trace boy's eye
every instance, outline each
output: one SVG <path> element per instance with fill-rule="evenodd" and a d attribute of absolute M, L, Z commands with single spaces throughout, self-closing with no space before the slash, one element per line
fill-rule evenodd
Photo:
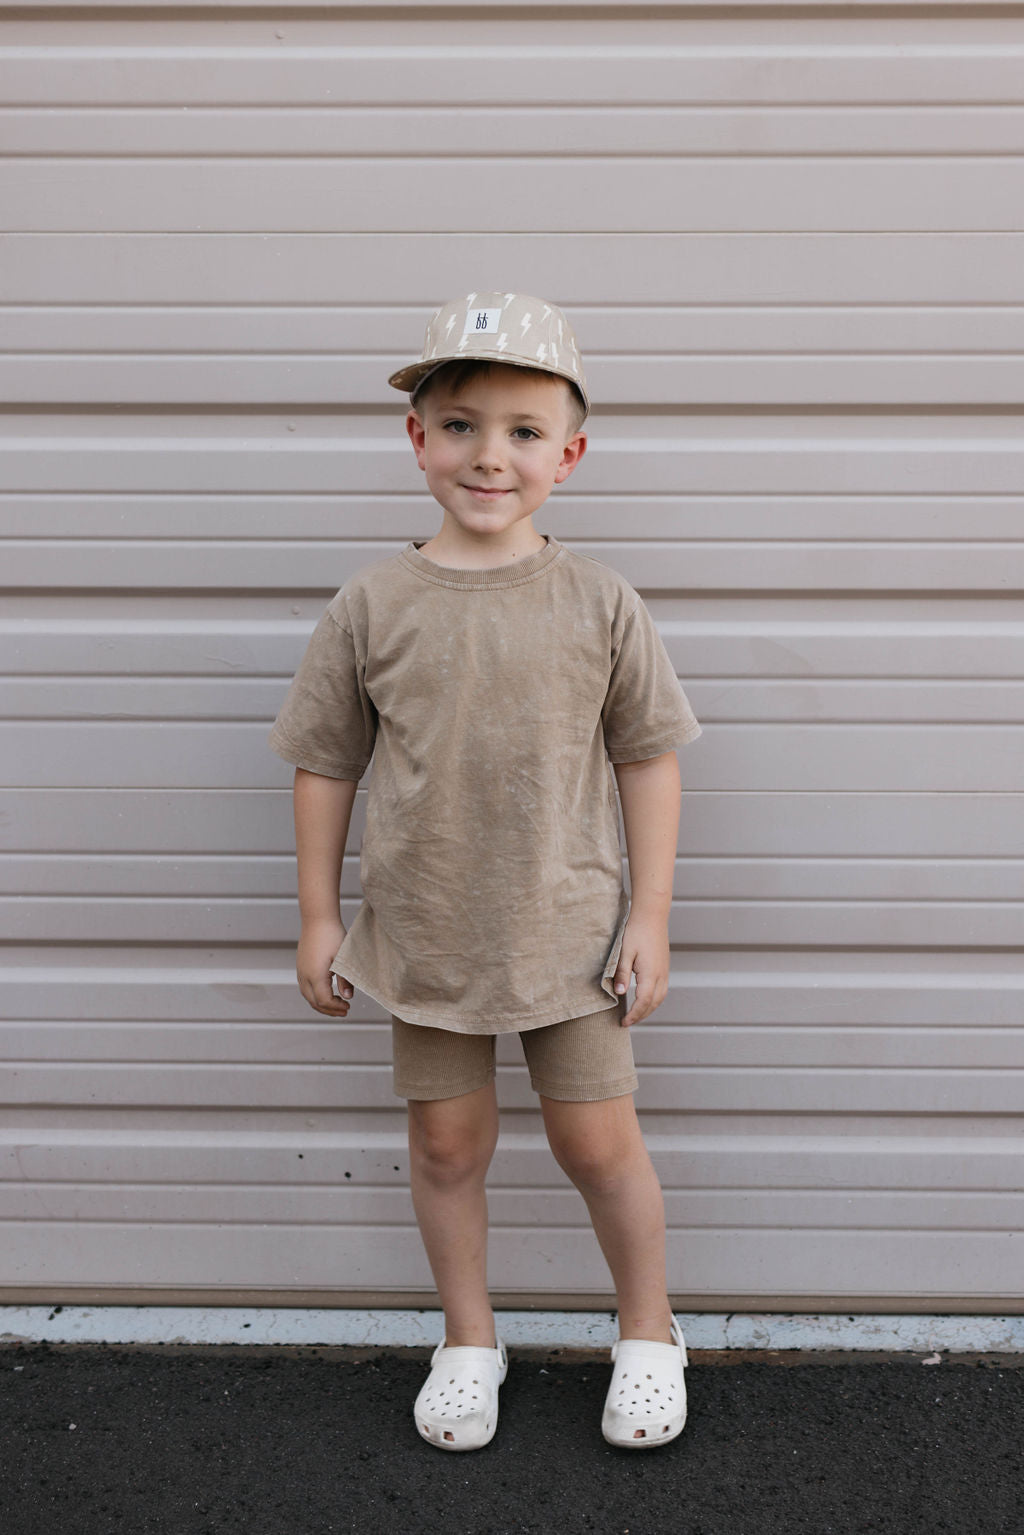
<path fill-rule="evenodd" d="M 445 429 L 460 435 L 463 435 L 471 429 L 470 425 L 467 421 L 460 419 L 455 419 L 445 423 Z"/>
<path fill-rule="evenodd" d="M 532 440 L 540 435 L 535 430 L 527 427 L 522 427 L 515 430 L 513 435 L 521 440 Z"/>

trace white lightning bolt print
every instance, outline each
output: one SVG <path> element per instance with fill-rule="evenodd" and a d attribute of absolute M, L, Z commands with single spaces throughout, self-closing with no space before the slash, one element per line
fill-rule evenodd
<path fill-rule="evenodd" d="M 446 323 L 445 336 L 446 341 L 450 336 L 451 332 L 455 324 L 455 315 L 450 315 Z"/>
<path fill-rule="evenodd" d="M 538 361 L 543 362 L 546 360 L 547 349 L 546 344 L 542 343 L 538 346 L 536 354 Z"/>
<path fill-rule="evenodd" d="M 502 331 L 496 344 L 496 348 L 499 352 L 503 352 L 507 348 L 508 342 L 508 334 Z"/>
<path fill-rule="evenodd" d="M 525 338 L 525 334 L 529 330 L 532 317 L 530 313 L 528 313 L 521 319 L 522 333 L 521 340 Z"/>

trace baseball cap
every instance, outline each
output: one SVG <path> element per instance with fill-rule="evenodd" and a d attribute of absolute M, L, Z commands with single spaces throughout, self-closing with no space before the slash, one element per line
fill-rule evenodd
<path fill-rule="evenodd" d="M 587 413 L 590 408 L 580 354 L 572 329 L 561 310 L 542 299 L 527 295 L 492 292 L 474 292 L 446 303 L 428 321 L 421 358 L 390 375 L 388 384 L 410 394 L 444 363 L 460 360 L 486 360 L 545 371 L 564 378 L 577 387 Z"/>

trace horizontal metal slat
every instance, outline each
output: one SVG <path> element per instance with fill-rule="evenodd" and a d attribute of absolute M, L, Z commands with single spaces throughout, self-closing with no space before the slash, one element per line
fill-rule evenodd
<path fill-rule="evenodd" d="M 317 1065 L 386 1068 L 391 1060 L 391 1023 L 362 1023 L 318 1018 L 310 1009 L 308 1019 L 267 1023 L 194 1020 L 187 1022 L 143 1021 L 106 1022 L 94 1017 L 84 1029 L 79 1021 L 0 1022 L 0 1059 L 13 1068 L 23 1063 L 49 1070 L 64 1063 L 71 1078 L 80 1068 L 91 1076 L 96 1065 L 109 1062 L 114 1068 L 171 1065 L 217 1074 L 223 1064 L 270 1067 L 285 1073 Z M 855 1026 L 806 1021 L 799 1026 L 751 1022 L 672 1024 L 661 1020 L 661 1010 L 631 1033 L 637 1063 L 645 1068 L 736 1070 L 742 1076 L 752 1068 L 836 1071 L 976 1069 L 980 1071 L 1024 1069 L 1024 1025 L 990 1028 L 980 1022 L 972 1027 L 933 1025 L 923 1016 L 916 1024 L 897 1027 L 878 1025 L 865 1015 Z M 520 1037 L 502 1038 L 499 1063 L 504 1071 L 523 1066 Z"/>
<path fill-rule="evenodd" d="M 348 42 L 343 31 L 317 30 L 306 44 L 262 36 L 258 47 L 226 34 L 210 41 L 182 32 L 176 45 L 142 31 L 134 44 L 112 35 L 91 46 L 11 45 L 0 54 L 0 94 L 27 106 L 189 106 L 389 104 L 422 107 L 570 104 L 814 104 L 824 102 L 904 105 L 1019 101 L 1022 40 L 1019 18 L 979 18 L 942 36 L 941 23 L 929 17 L 929 35 L 905 17 L 874 18 L 874 30 L 848 38 L 848 49 L 815 38 L 805 25 L 763 28 L 758 38 L 740 29 L 734 15 L 704 21 L 699 40 L 689 19 L 633 14 L 584 37 L 558 18 L 532 21 L 528 38 L 474 18 L 475 37 L 469 41 L 463 21 L 439 19 L 420 35 L 382 40 L 379 26 Z"/>
<path fill-rule="evenodd" d="M 222 1118 L 215 1126 L 172 1131 L 118 1117 L 92 1130 L 70 1124 L 16 1128 L 6 1123 L 0 1130 L 0 1179 L 16 1183 L 124 1186 L 143 1182 L 149 1187 L 218 1184 L 233 1188 L 333 1186 L 349 1171 L 358 1188 L 405 1188 L 408 1180 L 408 1149 L 404 1122 L 391 1134 L 340 1130 L 325 1134 L 296 1120 L 291 1130 L 232 1131 Z M 648 1147 L 665 1187 L 718 1194 L 729 1189 L 909 1192 L 1020 1192 L 1018 1170 L 1024 1147 L 1019 1138 L 986 1136 L 854 1135 L 837 1125 L 829 1134 L 647 1134 Z M 505 1120 L 489 1178 L 493 1188 L 548 1187 L 557 1176 L 544 1133 L 510 1130 Z"/>
<path fill-rule="evenodd" d="M 859 849 L 854 857 L 831 857 L 816 851 L 812 857 L 776 856 L 760 860 L 738 855 L 696 856 L 686 847 L 676 863 L 676 892 L 690 907 L 703 900 L 781 902 L 819 900 L 848 903 L 866 900 L 903 903 L 1016 902 L 1024 885 L 1024 822 L 1017 856 L 955 858 L 869 857 Z M 76 896 L 103 905 L 104 898 L 156 900 L 255 899 L 296 900 L 295 860 L 290 850 L 273 856 L 251 853 L 241 857 L 207 853 L 196 844 L 166 856 L 151 854 L 81 856 L 62 851 L 42 854 L 0 854 L 0 896 L 42 898 L 44 911 L 61 912 L 60 899 Z M 346 855 L 341 878 L 341 893 L 350 900 L 359 898 L 359 851 Z"/>
<path fill-rule="evenodd" d="M 601 410 L 722 405 L 803 406 L 820 400 L 838 406 L 953 408 L 1012 405 L 1024 390 L 1024 365 L 1019 356 L 986 355 L 975 338 L 972 355 L 864 355 L 846 358 L 838 348 L 823 356 L 793 355 L 784 351 L 775 356 L 660 356 L 607 359 L 587 357 L 588 387 Z M 395 404 L 385 380 L 409 358 L 403 355 L 353 360 L 298 355 L 252 357 L 130 355 L 117 358 L 56 352 L 51 356 L 9 356 L 0 363 L 0 401 L 61 405 L 269 406 L 278 410 Z"/>
<path fill-rule="evenodd" d="M 1024 725 L 837 724 L 720 724 L 680 751 L 683 790 L 760 791 L 1017 792 L 1024 776 Z M 294 769 L 268 750 L 266 740 L 270 723 L 111 722 L 0 722 L 0 756 L 15 787 L 178 788 L 283 788 L 291 785 Z M 963 749 L 954 749 L 959 734 Z"/>
<path fill-rule="evenodd" d="M 887 1027 L 1019 1027 L 1024 1013 L 1024 977 L 1016 951 L 977 955 L 952 947 L 910 952 L 873 949 L 745 952 L 742 948 L 693 948 L 673 953 L 670 992 L 656 1015 L 661 1024 Z M 85 997 L 90 1017 L 98 1021 L 139 1020 L 309 1022 L 312 1015 L 296 986 L 293 945 L 212 948 L 203 941 L 191 947 L 74 944 L 66 935 L 58 953 L 10 943 L 0 975 L 0 1017 L 28 1024 L 33 1020 L 81 1021 Z M 391 1014 L 359 992 L 351 1023 L 388 1022 Z"/>
<path fill-rule="evenodd" d="M 751 541 L 743 545 L 719 544 L 710 540 L 669 546 L 650 544 L 623 550 L 617 563 L 633 586 L 713 590 L 822 590 L 1008 591 L 1024 586 L 1024 541 L 937 545 L 852 543 L 792 544 Z M 223 589 L 242 578 L 248 590 L 319 587 L 326 566 L 345 563 L 346 547 L 336 542 L 294 544 L 286 540 L 251 543 L 238 539 L 231 542 L 118 542 L 98 540 L 8 540 L 3 546 L 5 582 L 22 588 Z"/>
<path fill-rule="evenodd" d="M 777 616 L 755 615 L 749 594 L 734 591 L 713 596 L 690 595 L 681 606 L 655 595 L 647 601 L 684 686 L 712 688 L 705 711 L 716 718 L 742 687 L 758 688 L 760 705 L 767 707 L 776 679 L 828 689 L 831 709 L 844 709 L 843 699 L 872 699 L 878 709 L 886 691 L 914 682 L 899 710 L 916 709 L 923 718 L 936 689 L 951 689 L 943 718 L 977 717 L 986 692 L 1012 698 L 1024 663 L 1024 608 L 1008 600 L 988 619 L 969 616 L 970 598 L 943 598 L 941 608 L 926 595 L 919 600 L 930 617 L 912 615 L 910 598 L 883 596 L 846 616 L 833 598 L 833 619 L 819 618 L 820 595 L 791 592 L 774 601 Z M 274 711 L 301 659 L 325 599 L 316 593 L 297 602 L 311 611 L 306 619 L 281 621 L 274 615 L 282 600 L 267 600 L 263 623 L 160 617 L 118 619 L 115 613 L 125 594 L 109 597 L 104 587 L 82 601 L 106 617 L 50 617 L 48 594 L 37 599 L 37 615 L 0 621 L 5 690 L 21 689 L 39 700 L 33 712 L 45 713 L 64 688 L 95 689 L 94 698 L 116 697 L 112 690 L 127 683 L 122 699 L 158 680 L 170 697 L 195 698 L 194 714 L 202 712 L 201 688 L 256 677 L 277 689 Z M 22 713 L 9 690 L 5 712 Z M 713 601 L 717 616 L 709 621 L 703 614 Z M 146 712 L 158 713 L 153 692 Z"/>
<path fill-rule="evenodd" d="M 883 226 L 872 231 L 808 231 L 795 228 L 766 232 L 640 233 L 567 231 L 561 233 L 465 232 L 454 247 L 449 233 L 396 233 L 385 241 L 370 233 L 318 232 L 133 232 L 108 227 L 102 232 L 47 231 L 12 233 L 5 241 L 5 295 L 7 303 L 114 304 L 190 303 L 208 305 L 294 304 L 298 293 L 304 305 L 396 304 L 418 341 L 424 317 L 441 295 L 474 283 L 480 270 L 516 271 L 518 290 L 545 294 L 575 315 L 579 306 L 608 304 L 610 294 L 635 294 L 638 263 L 642 266 L 644 303 L 676 305 L 680 297 L 680 272 L 686 272 L 686 301 L 692 305 L 750 304 L 1019 305 L 1024 232 L 992 229 L 980 240 L 975 232 L 933 231 L 924 261 L 922 235 Z M 345 272 L 344 292 L 339 292 L 338 271 Z"/>
<path fill-rule="evenodd" d="M 1021 824 L 1024 794 L 841 793 L 818 795 L 687 790 L 682 798 L 678 853 L 687 870 L 699 858 L 767 857 L 964 859 L 1015 858 L 1016 846 L 1007 842 L 1007 828 Z M 294 839 L 290 784 L 277 789 L 129 789 L 112 795 L 101 789 L 0 789 L 0 849 L 68 858 L 91 854 L 116 860 L 119 854 L 185 857 L 198 853 L 213 860 L 234 855 L 293 855 Z M 353 860 L 360 845 L 365 818 L 366 793 L 360 788 L 355 799 L 348 846 Z"/>
<path fill-rule="evenodd" d="M 427 303 L 415 305 L 396 292 L 392 302 L 355 303 L 336 293 L 295 303 L 269 293 L 260 300 L 243 303 L 226 294 L 210 305 L 170 300 L 154 274 L 153 293 L 123 303 L 61 304 L 56 294 L 22 305 L 7 300 L 3 308 L 5 351 L 60 368 L 74 369 L 82 352 L 89 368 L 114 360 L 134 367 L 136 383 L 144 384 L 143 367 L 167 367 L 181 355 L 190 372 L 227 361 L 239 371 L 248 364 L 272 369 L 275 391 L 288 387 L 293 370 L 322 359 L 331 365 L 337 389 L 345 386 L 344 373 L 356 373 L 369 391 L 359 402 L 396 402 L 385 380 L 419 345 Z M 566 300 L 586 358 L 588 378 L 615 377 L 621 367 L 667 358 L 683 369 L 717 358 L 747 367 L 762 357 L 784 356 L 787 366 L 798 367 L 807 351 L 820 354 L 820 362 L 850 363 L 873 354 L 896 366 L 904 354 L 957 368 L 1003 355 L 1010 358 L 1024 347 L 1024 308 L 1006 295 L 1002 303 L 989 303 L 980 289 L 928 303 L 911 291 L 892 296 L 889 303 L 873 303 L 851 291 L 811 305 L 756 292 L 735 293 L 730 302 L 696 303 L 678 293 L 656 300 L 624 304 L 608 294 L 601 303 Z M 813 275 L 824 261 L 834 259 L 841 236 L 827 237 L 828 257 L 809 246 L 799 252 L 803 265 Z M 860 246 L 868 275 L 882 254 L 862 238 Z M 114 245 L 134 237 L 112 233 L 106 238 Z M 594 388 L 598 403 L 615 392 Z M 69 235 L 70 247 L 85 252 Z M 797 233 L 778 238 L 798 241 Z M 936 249 L 946 252 L 944 236 Z"/>
<path fill-rule="evenodd" d="M 690 431 L 641 421 L 632 433 L 626 420 L 598 436 L 573 479 L 574 494 L 709 495 L 917 495 L 1019 495 L 1024 487 L 1024 446 L 1013 417 L 995 415 L 984 420 L 962 419 L 954 434 L 942 419 L 858 421 L 855 417 L 746 421 L 741 432 L 727 418 L 698 420 Z M 151 433 L 133 432 L 126 421 L 114 438 L 105 419 L 82 416 L 75 439 L 62 434 L 45 416 L 8 421 L 0 442 L 0 491 L 79 494 L 137 492 L 299 494 L 422 493 L 420 474 L 397 420 L 348 422 L 352 435 L 293 435 L 273 424 L 256 422 L 249 437 L 240 423 L 156 422 Z M 650 549 L 621 541 L 622 569 L 648 559 Z M 430 499 L 423 496 L 420 526 L 433 530 L 438 520 Z M 359 567 L 361 541 L 346 539 L 341 553 Z M 956 541 L 965 557 L 977 552 Z"/>
<path fill-rule="evenodd" d="M 301 1226 L 301 1242 L 292 1228 L 206 1224 L 138 1225 L 106 1222 L 84 1230 L 74 1222 L 52 1223 L 48 1231 L 48 1286 L 104 1284 L 161 1287 L 202 1284 L 206 1289 L 252 1288 L 254 1273 L 264 1288 L 299 1289 L 313 1285 L 391 1293 L 411 1289 L 433 1292 L 418 1232 L 405 1228 L 348 1227 L 342 1244 L 334 1227 Z M 947 1295 L 952 1282 L 959 1297 L 1016 1297 L 1024 1249 L 1019 1233 L 831 1229 L 826 1241 L 819 1230 L 796 1236 L 789 1230 L 670 1231 L 668 1239 L 669 1288 L 690 1295 L 736 1293 L 736 1275 L 743 1275 L 746 1294 L 901 1296 L 919 1309 L 933 1293 Z M 497 1228 L 490 1233 L 489 1268 L 494 1285 L 504 1290 L 550 1293 L 550 1260 L 516 1228 Z M 558 1247 L 575 1292 L 607 1295 L 607 1271 L 591 1231 L 580 1228 L 562 1230 Z M 38 1283 L 39 1226 L 33 1221 L 7 1224 L 0 1282 L 11 1285 Z"/>
<path fill-rule="evenodd" d="M 700 540 L 712 533 L 717 542 L 804 540 L 823 543 L 866 540 L 880 542 L 1014 542 L 1020 535 L 1019 500 L 1010 494 L 959 496 L 873 494 L 869 498 L 842 493 L 772 495 L 753 487 L 739 494 L 643 494 L 607 491 L 596 485 L 577 495 L 569 484 L 544 505 L 543 527 L 578 552 L 615 564 L 618 548 L 629 542 Z M 233 538 L 356 543 L 365 564 L 399 550 L 409 541 L 424 539 L 432 510 L 429 500 L 420 493 L 352 494 L 327 490 L 302 496 L 279 493 L 174 494 L 170 492 L 54 493 L 44 490 L 0 493 L 0 525 L 5 538 L 180 540 L 201 542 Z M 220 606 L 208 616 L 208 628 L 232 637 L 244 627 Z M 102 616 L 114 641 L 123 628 L 116 594 L 108 594 Z M 165 617 L 161 625 L 148 614 L 152 627 L 166 627 L 186 638 L 200 630 L 195 620 Z M 273 621 L 264 613 L 264 623 L 244 625 L 245 631 L 257 644 Z M 600 451 L 601 434 L 613 427 L 610 420 L 592 428 L 592 451 Z M 40 625 L 20 619 L 14 628 L 36 633 Z M 12 622 L 0 616 L 1 634 Z M 908 622 L 903 610 L 895 622 Z"/>
<path fill-rule="evenodd" d="M 1019 900 L 831 900 L 813 899 L 687 899 L 674 902 L 668 923 L 671 942 L 690 946 L 714 944 L 725 936 L 730 944 L 803 948 L 924 947 L 933 942 L 957 948 L 1020 947 L 1024 942 L 1024 913 Z M 299 939 L 298 911 L 294 900 L 229 898 L 213 899 L 22 897 L 0 900 L 0 927 L 10 940 L 87 942 L 196 943 L 205 936 L 211 944 L 285 944 Z M 359 901 L 342 901 L 342 918 L 351 925 Z"/>
<path fill-rule="evenodd" d="M 962 726 L 972 722 L 1017 724 L 1024 716 L 1024 684 L 975 679 L 968 681 L 924 681 L 907 678 L 859 681 L 813 676 L 780 680 L 756 678 L 709 682 L 685 678 L 687 695 L 701 722 L 844 721 L 927 723 L 952 719 Z M 3 680 L 0 676 L 0 717 L 11 719 L 162 719 L 231 721 L 273 718 L 285 695 L 280 678 L 180 679 L 151 678 L 97 679 L 89 677 Z"/>
<path fill-rule="evenodd" d="M 644 1077 L 642 1102 L 647 1111 L 760 1114 L 1019 1115 L 1024 1070 L 815 1068 L 789 1065 L 785 1067 L 649 1067 Z M 82 1102 L 113 1108 L 165 1108 L 184 1103 L 196 1108 L 235 1107 L 317 1110 L 394 1107 L 391 1067 L 320 1061 L 313 1065 L 149 1063 L 16 1063 L 5 1070 L 4 1102 L 8 1105 L 75 1105 Z M 508 1068 L 502 1085 L 503 1103 L 511 1109 L 532 1109 L 537 1101 L 525 1069 Z"/>
<path fill-rule="evenodd" d="M 906 232 L 1016 232 L 1024 178 L 1014 157 L 941 158 L 924 156 L 730 159 L 716 156 L 658 161 L 656 182 L 625 159 L 494 158 L 487 161 L 453 158 L 429 160 L 212 159 L 138 160 L 128 156 L 84 162 L 53 157 L 0 162 L 0 229 L 7 231 L 240 232 L 396 233 L 541 229 L 546 233 L 606 232 L 612 206 L 616 232 L 700 232 L 712 207 L 718 231 L 874 231 L 895 226 Z M 472 207 L 467 207 L 466 186 L 473 181 Z"/>
<path fill-rule="evenodd" d="M 768 100 L 761 107 L 726 98 L 732 70 L 723 59 L 702 75 L 702 92 L 717 99 L 694 106 L 685 100 L 686 61 L 676 62 L 683 94 L 658 105 L 638 105 L 619 94 L 599 105 L 536 104 L 530 100 L 531 69 L 519 74 L 521 97 L 498 106 L 409 105 L 384 99 L 366 106 L 275 104 L 273 112 L 241 104 L 230 107 L 161 107 L 140 100 L 125 112 L 76 111 L 59 95 L 47 106 L 27 106 L 5 126 L 4 147 L 7 156 L 121 157 L 128 142 L 144 143 L 147 156 L 398 156 L 402 157 L 548 155 L 555 145 L 560 156 L 674 155 L 873 154 L 979 155 L 1020 153 L 1024 148 L 1024 106 L 1006 102 L 983 106 L 964 100 L 957 80 L 941 111 L 931 103 L 909 108 L 903 101 L 874 102 L 872 74 L 865 68 L 859 103 L 808 102 L 804 106 Z M 620 92 L 631 84 L 634 98 L 639 94 L 648 60 L 631 72 L 628 62 L 615 81 Z M 188 92 L 188 72 L 181 70 L 183 89 Z M 227 59 L 220 80 L 233 71 Z"/>
<path fill-rule="evenodd" d="M 332 1227 L 343 1242 L 350 1226 L 380 1226 L 385 1243 L 388 1231 L 414 1225 L 413 1209 L 407 1189 L 359 1188 L 339 1173 L 339 1182 L 329 1186 L 264 1188 L 206 1185 L 179 1188 L 147 1185 L 0 1184 L 0 1221 L 35 1222 L 44 1241 L 52 1222 L 78 1221 L 85 1234 L 94 1223 L 115 1223 L 122 1227 L 207 1223 L 247 1228 L 258 1223 L 271 1229 Z M 669 1230 L 792 1229 L 796 1240 L 807 1233 L 837 1230 L 928 1230 L 1017 1232 L 1024 1217 L 1024 1194 L 862 1191 L 667 1190 L 664 1197 Z M 492 1228 L 519 1228 L 541 1243 L 544 1230 L 587 1229 L 587 1209 L 573 1188 L 510 1190 L 488 1186 L 488 1209 Z"/>

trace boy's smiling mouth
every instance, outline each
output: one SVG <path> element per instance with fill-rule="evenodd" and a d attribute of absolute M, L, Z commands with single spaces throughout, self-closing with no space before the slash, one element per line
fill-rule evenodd
<path fill-rule="evenodd" d="M 467 484 L 462 487 L 466 489 L 475 496 L 485 501 L 498 499 L 508 493 L 507 489 L 503 488 L 487 487 Z"/>

